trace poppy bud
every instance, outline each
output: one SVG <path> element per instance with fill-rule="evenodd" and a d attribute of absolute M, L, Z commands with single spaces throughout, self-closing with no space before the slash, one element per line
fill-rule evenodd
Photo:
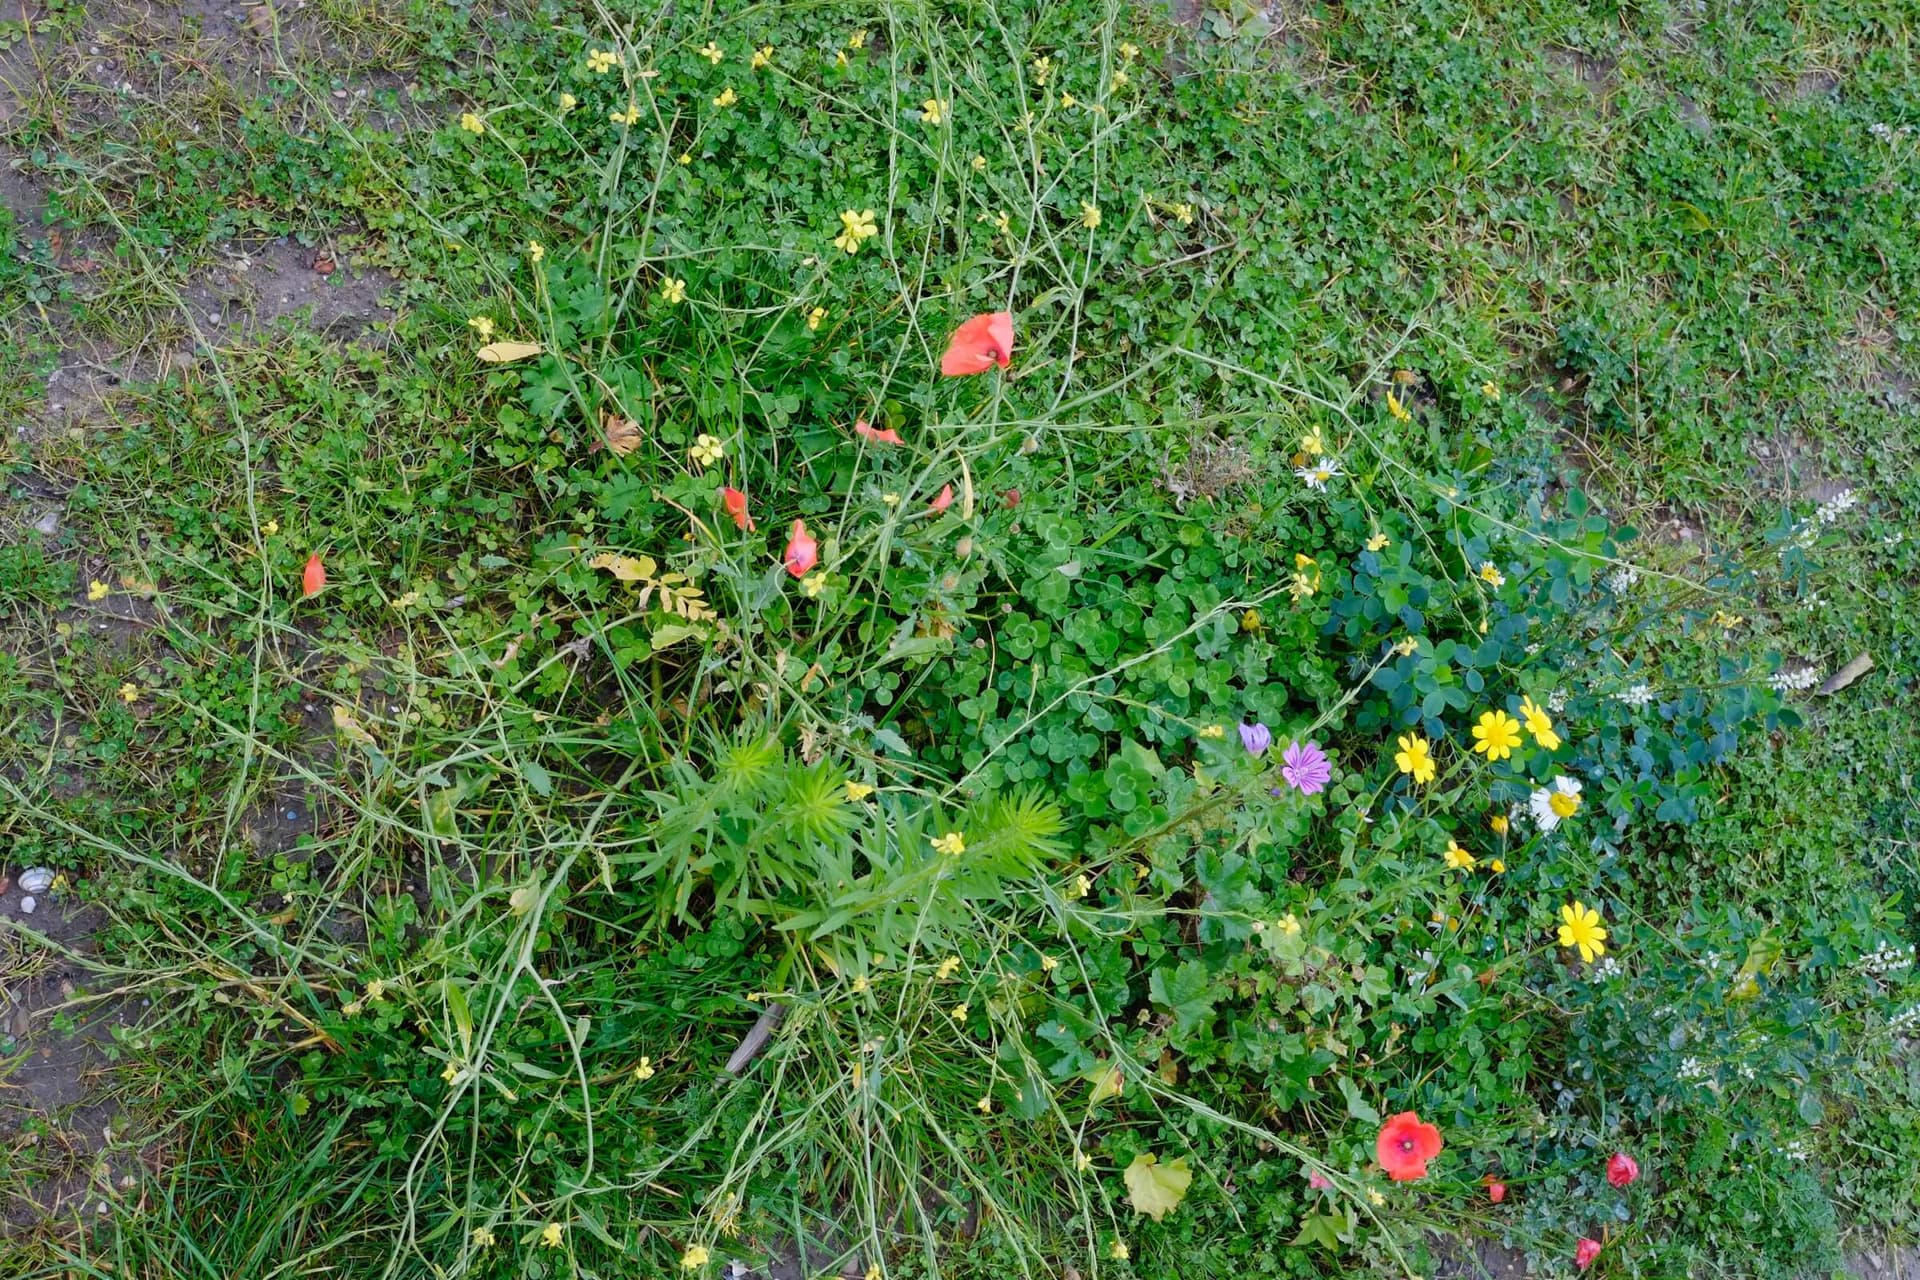
<path fill-rule="evenodd" d="M 1581 1238 L 1577 1245 L 1575 1255 L 1575 1264 L 1578 1269 L 1583 1270 L 1589 1269 L 1602 1251 L 1602 1246 L 1600 1242 L 1591 1238 Z"/>
<path fill-rule="evenodd" d="M 1638 1178 L 1640 1171 L 1636 1159 L 1623 1152 L 1616 1152 L 1610 1159 L 1607 1165 L 1606 1172 L 1608 1182 L 1617 1189 L 1624 1189 Z"/>

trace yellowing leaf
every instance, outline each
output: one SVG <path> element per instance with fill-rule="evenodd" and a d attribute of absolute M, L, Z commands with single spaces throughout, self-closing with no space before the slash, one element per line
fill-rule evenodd
<path fill-rule="evenodd" d="M 1092 1085 L 1088 1101 L 1090 1106 L 1097 1105 L 1108 1098 L 1121 1096 L 1124 1089 L 1124 1078 L 1120 1069 L 1102 1061 L 1094 1066 L 1089 1073 Z"/>
<path fill-rule="evenodd" d="M 650 557 L 637 558 L 607 553 L 602 553 L 589 560 L 589 567 L 610 571 L 620 581 L 628 582 L 649 581 L 653 579 L 657 570 L 657 563 Z"/>
<path fill-rule="evenodd" d="M 1144 1213 L 1158 1221 L 1177 1207 L 1183 1199 L 1192 1181 L 1192 1176 L 1183 1157 L 1161 1164 L 1153 1154 L 1144 1152 L 1136 1155 L 1123 1174 L 1128 1189 L 1130 1201 L 1137 1212 Z"/>
<path fill-rule="evenodd" d="M 344 705 L 336 703 L 332 709 L 332 722 L 335 728 L 347 741 L 364 746 L 373 746 L 375 741 L 373 737 Z"/>
<path fill-rule="evenodd" d="M 520 360 L 542 353 L 545 349 L 540 343 L 501 341 L 482 346 L 476 353 L 479 359 L 488 363 L 506 363 Z"/>
<path fill-rule="evenodd" d="M 655 629 L 649 637 L 650 646 L 656 650 L 665 649 L 684 640 L 699 638 L 707 634 L 700 628 L 676 624 L 666 624 Z"/>

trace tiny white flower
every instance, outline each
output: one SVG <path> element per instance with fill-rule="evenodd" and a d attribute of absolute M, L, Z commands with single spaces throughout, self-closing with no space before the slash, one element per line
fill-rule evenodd
<path fill-rule="evenodd" d="M 1571 777 L 1559 776 L 1546 786 L 1536 789 L 1530 797 L 1529 807 L 1532 818 L 1541 831 L 1549 832 L 1555 829 L 1564 818 L 1577 810 L 1582 787 L 1580 783 Z M 1572 797 L 1571 807 L 1564 797 Z"/>
<path fill-rule="evenodd" d="M 1322 492 L 1326 491 L 1328 482 L 1342 474 L 1340 463 L 1337 458 L 1327 457 L 1318 460 L 1311 465 L 1296 469 L 1295 475 L 1311 489 Z"/>

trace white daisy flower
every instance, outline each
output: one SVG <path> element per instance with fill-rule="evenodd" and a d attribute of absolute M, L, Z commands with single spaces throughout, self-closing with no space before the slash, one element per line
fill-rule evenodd
<path fill-rule="evenodd" d="M 1581 783 L 1570 777 L 1562 776 L 1556 778 L 1546 786 L 1535 790 L 1528 801 L 1532 818 L 1542 832 L 1551 832 L 1563 819 L 1572 817 L 1581 805 Z"/>
<path fill-rule="evenodd" d="M 1330 480 L 1342 474 L 1339 459 L 1328 457 L 1319 460 L 1308 466 L 1296 469 L 1295 475 L 1311 489 L 1324 492 Z"/>

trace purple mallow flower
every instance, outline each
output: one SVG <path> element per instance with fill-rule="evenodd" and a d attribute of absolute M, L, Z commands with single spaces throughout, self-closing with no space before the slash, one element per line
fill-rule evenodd
<path fill-rule="evenodd" d="M 1258 756 L 1265 752 L 1271 743 L 1271 731 L 1262 723 L 1256 722 L 1252 724 L 1243 723 L 1239 724 L 1238 731 L 1243 744 L 1248 753 Z"/>
<path fill-rule="evenodd" d="M 1332 776 L 1330 762 L 1318 744 L 1314 742 L 1303 744 L 1293 741 L 1283 753 L 1282 777 L 1289 784 L 1305 794 L 1312 795 L 1323 791 Z"/>

